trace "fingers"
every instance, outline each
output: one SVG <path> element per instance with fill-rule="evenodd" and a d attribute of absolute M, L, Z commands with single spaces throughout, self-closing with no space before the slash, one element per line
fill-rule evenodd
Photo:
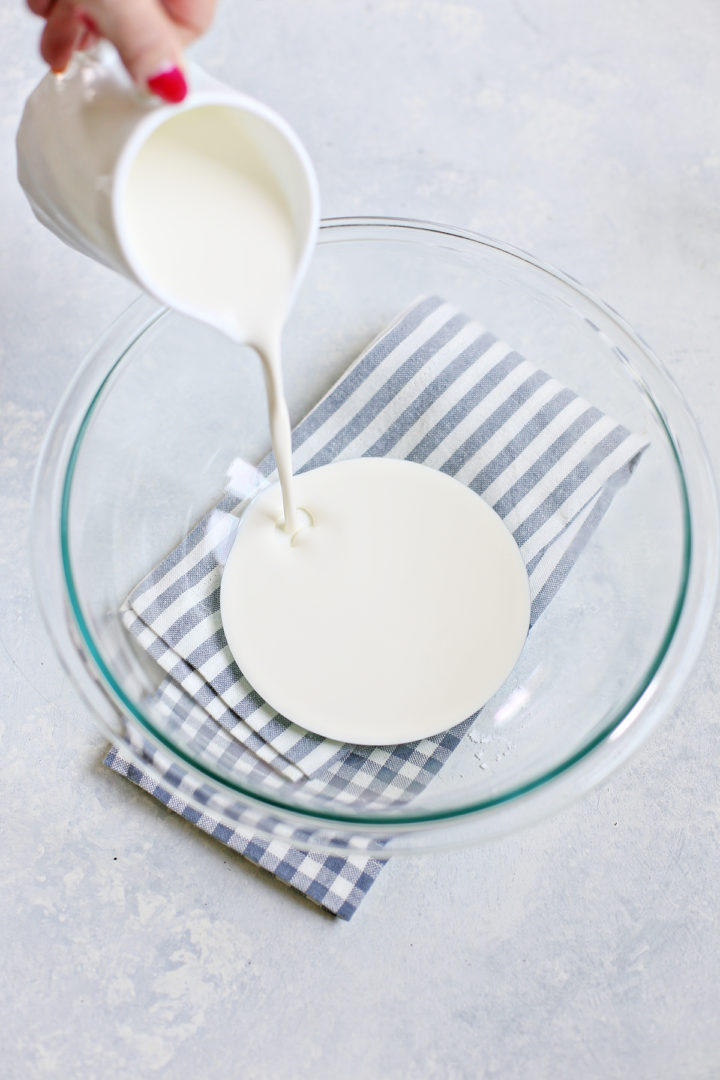
<path fill-rule="evenodd" d="M 51 8 L 42 34 L 40 47 L 41 55 L 55 72 L 61 72 L 65 70 L 82 34 L 82 28 L 77 19 L 72 5 L 67 3 L 62 0 L 58 0 Z"/>
<path fill-rule="evenodd" d="M 36 15 L 43 17 L 46 17 L 49 13 L 54 3 L 54 0 L 27 0 L 27 5 L 30 11 Z"/>
<path fill-rule="evenodd" d="M 187 89 L 182 69 L 182 45 L 191 41 L 207 29 L 214 13 L 215 0 L 82 0 L 81 5 L 75 0 L 27 0 L 28 8 L 47 20 L 41 41 L 41 54 L 55 71 L 63 71 L 75 50 L 88 48 L 102 36 L 114 44 L 129 73 L 138 84 L 146 87 L 166 100 L 176 102 L 184 99 Z"/>
<path fill-rule="evenodd" d="M 147 86 L 166 100 L 179 101 L 186 95 L 186 84 L 181 70 L 182 54 L 179 36 L 169 15 L 158 0 L 86 0 L 83 7 L 93 20 L 100 34 L 114 44 L 128 72 L 139 85 Z"/>
<path fill-rule="evenodd" d="M 188 42 L 198 37 L 208 29 L 212 21 L 216 5 L 216 0 L 162 0 L 163 5 L 170 17 L 178 27 L 184 40 Z"/>

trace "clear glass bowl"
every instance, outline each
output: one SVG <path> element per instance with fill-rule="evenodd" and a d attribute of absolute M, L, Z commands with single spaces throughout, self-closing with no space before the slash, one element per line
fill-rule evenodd
<path fill-rule="evenodd" d="M 482 712 L 476 727 L 482 743 L 465 738 L 424 792 L 403 804 L 374 809 L 311 796 L 301 782 L 240 776 L 209 758 L 199 743 L 179 737 L 152 703 L 162 673 L 125 630 L 118 611 L 128 592 L 222 496 L 229 463 L 237 458 L 256 463 L 268 449 L 268 429 L 260 366 L 254 354 L 205 327 L 141 299 L 117 320 L 84 363 L 56 413 L 37 471 L 33 528 L 34 568 L 43 612 L 59 653 L 102 726 L 123 754 L 172 789 L 201 788 L 189 801 L 232 827 L 240 823 L 315 850 L 355 847 L 380 853 L 444 849 L 525 825 L 586 791 L 626 758 L 672 704 L 698 654 L 713 610 L 718 566 L 718 519 L 713 483 L 701 440 L 678 391 L 650 350 L 615 313 L 568 278 L 520 252 L 462 230 L 401 220 L 349 219 L 328 221 L 285 334 L 286 385 L 293 422 L 301 418 L 373 337 L 419 294 L 438 293 L 477 319 L 535 363 L 651 442 L 629 485 L 622 489 L 562 588 L 532 630 L 514 675 Z"/>

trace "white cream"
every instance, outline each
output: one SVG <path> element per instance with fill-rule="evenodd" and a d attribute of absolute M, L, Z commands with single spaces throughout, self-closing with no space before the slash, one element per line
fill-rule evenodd
<path fill-rule="evenodd" d="M 228 108 L 212 106 L 180 113 L 155 130 L 142 145 L 131 166 L 125 186 L 125 221 L 128 243 L 145 276 L 178 305 L 205 313 L 213 324 L 221 326 L 233 339 L 253 345 L 261 357 L 266 382 L 272 442 L 282 486 L 288 530 L 298 528 L 292 491 L 291 426 L 283 392 L 280 353 L 281 336 L 300 255 L 299 245 L 291 215 L 273 172 Z"/>
<path fill-rule="evenodd" d="M 309 730 L 342 741 L 365 744 L 390 744 L 418 739 L 455 725 L 483 705 L 508 676 L 523 646 L 529 619 L 528 579 L 516 544 L 497 516 L 475 493 L 442 473 L 401 460 L 369 459 L 338 463 L 292 478 L 290 422 L 282 388 L 280 340 L 300 255 L 289 212 L 274 177 L 247 137 L 228 138 L 222 109 L 205 109 L 179 114 L 150 135 L 131 166 L 126 185 L 125 223 L 134 258 L 161 293 L 181 307 L 201 312 L 236 339 L 255 346 L 264 366 L 272 442 L 281 483 L 264 491 L 245 512 L 221 582 L 221 616 L 229 647 L 250 684 L 280 713 Z"/>
<path fill-rule="evenodd" d="M 277 711 L 311 731 L 346 742 L 381 745 L 416 740 L 457 724 L 483 705 L 507 678 L 523 647 L 529 620 L 529 581 L 516 543 L 495 512 L 467 487 L 443 473 L 407 461 L 365 458 L 326 466 L 293 478 L 299 503 L 312 517 L 313 526 L 301 528 L 292 540 L 276 526 L 282 512 L 278 485 L 264 490 L 245 511 L 221 583 L 222 624 L 231 651 L 249 682 Z"/>

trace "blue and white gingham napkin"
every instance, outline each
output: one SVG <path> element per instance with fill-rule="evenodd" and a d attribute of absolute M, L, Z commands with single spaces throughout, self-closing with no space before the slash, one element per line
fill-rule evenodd
<path fill-rule="evenodd" d="M 467 484 L 493 506 L 515 537 L 529 572 L 532 624 L 554 596 L 618 489 L 629 477 L 647 443 L 533 365 L 481 326 L 437 297 L 427 297 L 400 315 L 365 351 L 293 431 L 293 465 L 297 473 L 337 460 L 367 456 L 400 457 L 440 469 Z M 219 614 L 220 575 L 238 523 L 237 511 L 262 481 L 274 477 L 275 463 L 271 453 L 253 471 L 239 464 L 229 470 L 231 485 L 220 503 L 131 593 L 121 613 L 126 626 L 166 673 L 153 703 L 183 743 L 241 777 L 254 776 L 271 788 L 295 781 L 316 799 L 370 808 L 407 800 L 426 788 L 476 717 L 449 731 L 414 744 L 377 748 L 348 746 L 309 733 L 273 712 L 242 677 L 226 645 Z M 159 783 L 112 749 L 105 762 L 214 836 L 343 918 L 350 918 L 384 863 L 360 854 L 312 855 L 292 845 L 308 838 L 300 832 L 269 841 L 257 832 L 261 819 L 246 818 L 231 829 L 213 817 L 209 791 L 145 743 L 139 751 L 166 782 Z M 202 815 L 188 803 L 188 795 L 209 807 Z"/>

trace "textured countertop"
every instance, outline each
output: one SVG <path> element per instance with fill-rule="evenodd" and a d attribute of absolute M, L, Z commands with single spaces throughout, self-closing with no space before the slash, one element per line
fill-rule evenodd
<path fill-rule="evenodd" d="M 637 1078 L 698 1080 L 720 1076 L 720 927 L 719 638 L 716 628 L 678 706 L 628 766 L 577 805 L 529 831 L 472 851 L 393 862 L 350 924 L 334 922 L 101 767 L 102 738 L 61 670 L 40 624 L 26 558 L 30 484 L 41 438 L 59 397 L 86 349 L 135 293 L 130 285 L 64 247 L 35 223 L 15 183 L 12 141 L 23 100 L 43 70 L 36 53 L 37 26 L 18 0 L 7 0 L 0 13 L 2 152 L 0 174 L 2 332 L 0 338 L 0 781 L 2 788 L 0 859 L 0 1075 L 10 1078 L 281 1077 L 475 1080 Z M 716 467 L 720 464 L 718 341 L 720 329 L 720 10 L 713 0 L 608 0 L 592 6 L 567 0 L 382 0 L 367 2 L 225 0 L 214 28 L 194 54 L 208 69 L 283 111 L 301 133 L 317 163 L 326 214 L 392 214 L 452 222 L 512 242 L 565 269 L 618 308 L 660 353 L 691 404 Z"/>

